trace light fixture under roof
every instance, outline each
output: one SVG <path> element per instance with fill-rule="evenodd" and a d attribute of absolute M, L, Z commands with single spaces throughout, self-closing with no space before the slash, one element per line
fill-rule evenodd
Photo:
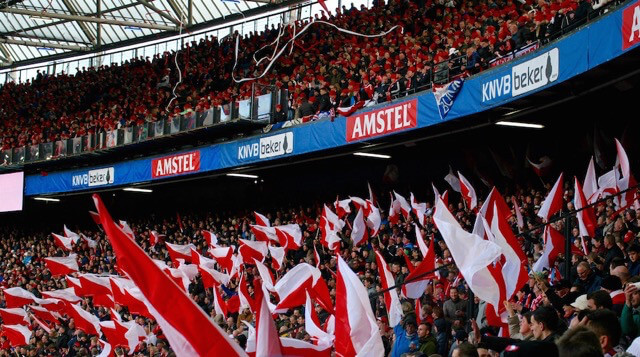
<path fill-rule="evenodd" d="M 495 125 L 507 126 L 525 128 L 541 129 L 544 128 L 544 125 L 532 123 L 517 122 L 509 121 L 499 121 L 495 123 L 497 124 Z"/>
<path fill-rule="evenodd" d="M 234 173 L 229 173 L 225 175 L 227 176 L 236 177 L 247 178 L 256 179 L 260 176 L 250 174 Z"/>
<path fill-rule="evenodd" d="M 35 197 L 34 200 L 42 201 L 53 202 L 60 202 L 60 199 L 55 198 L 41 197 Z"/>
<path fill-rule="evenodd" d="M 154 191 L 150 189 L 139 188 L 131 187 L 126 187 L 128 188 L 123 188 L 123 191 L 134 192 L 146 193 L 150 193 Z"/>
<path fill-rule="evenodd" d="M 364 152 L 357 152 L 353 153 L 353 155 L 358 156 L 375 158 L 384 159 L 389 159 L 392 157 L 389 155 L 383 154 L 379 154 Z"/>

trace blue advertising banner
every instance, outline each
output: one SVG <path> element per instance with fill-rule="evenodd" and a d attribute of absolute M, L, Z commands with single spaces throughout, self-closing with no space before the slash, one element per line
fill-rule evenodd
<path fill-rule="evenodd" d="M 334 120 L 320 120 L 249 138 L 168 155 L 79 170 L 27 176 L 25 180 L 25 195 L 49 194 L 110 187 L 231 168 L 252 163 L 309 153 L 352 144 L 363 139 L 372 139 L 429 126 L 472 114 L 501 105 L 560 83 L 612 59 L 637 46 L 640 42 L 640 0 L 604 16 L 580 30 L 560 40 L 465 81 L 456 96 L 452 96 L 447 104 L 448 111 L 442 120 L 433 92 L 428 92 L 409 97 L 403 100 L 376 106 L 354 114 L 348 118 L 339 117 Z"/>

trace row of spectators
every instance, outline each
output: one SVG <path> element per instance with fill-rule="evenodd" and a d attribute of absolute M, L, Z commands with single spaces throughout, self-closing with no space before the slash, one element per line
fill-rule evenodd
<path fill-rule="evenodd" d="M 629 348 L 633 355 L 640 355 L 639 342 L 634 340 L 640 333 L 640 293 L 635 283 L 640 282 L 640 210 L 617 211 L 613 200 L 609 199 L 596 206 L 597 234 L 585 243 L 590 254 L 585 255 L 577 231 L 577 222 L 572 222 L 573 234 L 569 238 L 576 247 L 571 257 L 571 269 L 566 272 L 561 259 L 550 272 L 551 276 L 531 275 L 529 281 L 507 305 L 511 340 L 498 339 L 498 329 L 487 325 L 484 303 L 476 298 L 469 302 L 469 290 L 454 264 L 440 270 L 440 277 L 432 280 L 420 299 L 421 310 L 415 311 L 416 301 L 403 299 L 404 320 L 394 328 L 390 327 L 373 249 L 379 250 L 390 267 L 396 284 L 402 284 L 410 270 L 408 264 L 417 265 L 421 260 L 415 232 L 414 217 L 402 218 L 394 225 L 383 212 L 380 232 L 363 245 L 353 247 L 348 227 L 340 232 L 340 253 L 368 290 L 371 305 L 382 333 L 386 356 L 494 356 L 501 352 L 528 356 L 553 355 L 569 356 L 613 356 Z M 255 239 L 249 227 L 255 221 L 252 213 L 244 212 L 222 215 L 203 209 L 202 213 L 161 219 L 153 217 L 130 222 L 138 243 L 151 257 L 172 264 L 164 244 L 150 245 L 149 231 L 153 230 L 166 235 L 166 241 L 179 244 L 193 243 L 203 255 L 208 249 L 202 230 L 215 231 L 220 246 L 238 246 L 240 239 Z M 24 228 L 11 229 L 5 226 L 0 228 L 0 287 L 20 286 L 40 296 L 40 292 L 67 287 L 67 280 L 52 276 L 43 263 L 43 257 L 68 255 L 52 243 L 49 232 Z M 314 250 L 319 252 L 319 267 L 334 299 L 336 257 L 320 243 L 317 232 L 323 205 L 313 205 L 302 208 L 274 208 L 266 213 L 274 226 L 291 223 L 299 224 L 303 233 L 302 248 L 287 253 L 282 269 L 273 271 L 277 279 L 302 261 L 316 266 Z M 5 336 L 0 337 L 0 349 L 6 353 L 34 356 L 80 356 L 97 355 L 100 349 L 96 336 L 89 336 L 76 328 L 73 320 L 62 318 L 48 334 L 36 322 L 30 325 L 34 332 L 29 345 L 11 349 Z M 115 311 L 94 306 L 91 298 L 84 298 L 80 305 L 103 321 L 113 319 L 116 312 L 124 321 L 134 321 L 144 328 L 149 337 L 136 348 L 138 356 L 170 356 L 172 352 L 155 320 L 130 313 L 126 307 L 116 305 Z M 247 307 L 229 313 L 226 319 L 215 312 L 212 288 L 205 288 L 199 275 L 191 283 L 188 290 L 191 298 L 242 346 L 246 346 L 248 332 L 242 320 L 255 325 L 255 317 Z M 100 274 L 118 274 L 112 248 L 98 228 L 81 230 L 83 234 L 98 241 L 94 249 L 83 240 L 75 247 L 81 272 Z M 531 188 L 513 192 L 527 227 L 534 228 L 540 223 L 537 213 L 546 192 Z M 304 309 L 301 307 L 277 316 L 276 323 L 281 335 L 309 341 L 310 337 L 304 328 Z M 437 266 L 454 263 L 447 246 L 431 218 L 432 206 L 427 202 L 425 224 L 420 228 L 423 236 L 436 242 L 434 246 Z M 542 229 L 526 229 L 518 240 L 531 263 L 542 255 Z M 476 215 L 453 195 L 449 208 L 464 229 L 471 230 Z M 234 279 L 218 289 L 227 302 L 238 291 L 238 280 Z M 567 183 L 563 205 L 572 210 L 573 191 Z M 321 325 L 327 321 L 329 313 L 315 306 Z M 254 266 L 245 265 L 249 280 L 260 275 Z M 518 232 L 515 211 L 509 221 L 514 232 Z M 381 202 L 381 207 L 388 207 L 388 202 Z M 561 223 L 555 227 L 563 232 Z"/>
<path fill-rule="evenodd" d="M 318 17 L 342 28 L 365 34 L 379 34 L 397 25 L 398 29 L 384 37 L 368 38 L 347 35 L 325 25 L 314 25 L 294 42 L 292 52 L 287 51 L 258 83 L 262 85 L 289 89 L 291 110 L 284 118 L 279 114 L 277 120 L 291 119 L 309 114 L 301 103 L 319 95 L 324 88 L 333 107 L 350 105 L 359 100 L 385 101 L 429 87 L 433 81 L 441 83 L 456 75 L 473 74 L 487 67 L 492 59 L 511 53 L 523 45 L 553 38 L 563 29 L 583 23 L 592 7 L 588 0 L 542 0 L 424 1 L 390 0 L 387 4 L 376 0 L 371 8 L 343 8 L 334 15 Z M 292 23 L 284 28 L 266 27 L 263 32 L 239 36 L 237 32 L 220 40 L 212 36 L 188 44 L 180 51 L 133 59 L 121 64 L 79 69 L 75 75 L 63 74 L 52 76 L 40 72 L 33 81 L 5 84 L 0 90 L 0 147 L 4 149 L 65 139 L 150 122 L 193 110 L 200 110 L 251 97 L 252 81 L 236 84 L 232 78 L 256 77 L 265 71 L 266 60 L 256 66 L 254 59 L 272 55 L 274 41 L 279 37 L 282 45 L 295 33 Z M 170 92 L 178 80 L 178 71 L 174 64 L 176 55 L 184 79 L 177 88 L 178 100 L 167 106 L 173 96 Z M 233 76 L 235 40 L 240 40 L 236 71 Z M 298 30 L 310 21 L 296 22 Z"/>

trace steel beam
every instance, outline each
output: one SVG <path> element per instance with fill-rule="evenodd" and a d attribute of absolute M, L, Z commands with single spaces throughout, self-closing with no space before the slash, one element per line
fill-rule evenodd
<path fill-rule="evenodd" d="M 86 42 L 82 41 L 65 39 L 63 38 L 59 38 L 44 36 L 26 34 L 22 33 L 23 34 L 15 34 L 5 37 L 15 37 L 31 39 L 36 40 L 52 41 L 56 41 L 76 44 L 83 45 L 91 45 L 91 43 Z"/>
<path fill-rule="evenodd" d="M 83 22 L 79 22 L 78 24 L 80 28 L 85 36 L 92 44 L 96 42 L 96 38 L 94 36 L 92 32 L 87 25 Z M 62 0 L 63 4 L 64 4 L 71 15 L 77 16 L 80 14 L 69 0 Z"/>
<path fill-rule="evenodd" d="M 172 10 L 180 21 L 182 21 L 184 20 L 184 16 L 179 6 L 175 1 L 176 0 L 167 0 L 168 3 Z"/>
<path fill-rule="evenodd" d="M 175 24 L 175 25 L 179 27 L 181 25 L 180 21 L 176 20 L 176 19 L 169 15 L 164 11 L 156 7 L 152 4 L 145 0 L 137 0 L 138 2 L 159 15 L 164 18 Z"/>
<path fill-rule="evenodd" d="M 188 17 L 187 21 L 188 27 L 191 27 L 193 23 L 193 0 L 188 0 Z"/>
<path fill-rule="evenodd" d="M 3 12 L 31 16 L 53 18 L 74 21 L 80 21 L 123 26 L 127 26 L 145 28 L 166 31 L 175 31 L 177 27 L 164 25 L 143 23 L 130 21 L 82 16 L 63 14 L 48 12 L 43 12 L 23 9 L 15 8 L 0 9 L 0 12 Z"/>
<path fill-rule="evenodd" d="M 0 38 L 0 43 L 9 44 L 29 46 L 38 47 L 44 47 L 60 49 L 78 51 L 86 51 L 91 49 L 83 46 L 69 45 L 59 44 L 47 42 L 37 41 L 18 40 L 10 39 L 6 39 Z"/>
<path fill-rule="evenodd" d="M 97 22 L 96 46 L 96 47 L 100 47 L 101 46 L 102 38 L 101 39 L 102 31 L 101 24 Z M 102 11 L 101 6 L 102 0 L 97 0 L 96 8 L 97 12 L 96 18 L 101 18 L 102 14 Z"/>

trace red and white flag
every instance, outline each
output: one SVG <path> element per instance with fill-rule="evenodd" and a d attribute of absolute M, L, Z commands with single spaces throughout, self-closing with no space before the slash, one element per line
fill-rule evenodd
<path fill-rule="evenodd" d="M 419 222 L 421 226 L 424 226 L 426 217 L 426 203 L 418 203 L 413 193 L 411 193 L 410 196 L 411 207 Z"/>
<path fill-rule="evenodd" d="M 591 157 L 585 177 L 583 191 L 588 203 L 594 203 L 598 198 L 598 189 L 597 178 L 595 170 L 594 159 Z"/>
<path fill-rule="evenodd" d="M 397 225 L 399 220 L 399 218 L 401 211 L 400 203 L 399 201 L 394 199 L 392 193 L 391 196 L 391 201 L 389 211 L 388 218 L 390 225 Z"/>
<path fill-rule="evenodd" d="M 533 169 L 537 176 L 541 177 L 546 175 L 551 167 L 553 161 L 548 156 L 544 156 L 540 158 L 541 162 L 537 164 L 532 162 L 527 156 L 527 162 L 531 165 Z"/>
<path fill-rule="evenodd" d="M 205 267 L 213 269 L 216 267 L 216 261 L 217 260 L 208 258 L 200 254 L 196 249 L 192 249 L 191 251 L 192 263 L 196 265 Z"/>
<path fill-rule="evenodd" d="M 268 253 L 268 247 L 266 242 L 258 241 L 251 241 L 243 239 L 239 239 L 240 244 L 238 251 L 242 257 L 242 261 L 246 264 L 253 264 L 253 259 L 263 262 Z"/>
<path fill-rule="evenodd" d="M 93 211 L 89 211 L 89 213 L 92 219 L 96 224 L 100 226 L 101 224 L 99 214 Z"/>
<path fill-rule="evenodd" d="M 197 268 L 200 274 L 205 288 L 209 288 L 217 286 L 221 284 L 226 286 L 232 278 L 227 274 L 220 272 L 215 269 L 201 265 Z"/>
<path fill-rule="evenodd" d="M 394 288 L 385 292 L 384 295 L 385 304 L 387 309 L 389 320 L 389 326 L 393 328 L 402 320 L 403 313 L 397 291 Z M 391 272 L 386 262 L 381 254 L 378 250 L 375 250 L 377 266 L 382 289 L 386 290 L 395 285 L 395 281 Z"/>
<path fill-rule="evenodd" d="M 269 219 L 265 216 L 259 213 L 254 211 L 255 218 L 256 222 L 256 225 L 268 227 L 271 227 Z"/>
<path fill-rule="evenodd" d="M 338 268 L 336 286 L 336 294 L 335 351 L 338 356 L 384 356 L 384 347 L 378 326 L 370 304 L 369 297 L 366 289 L 358 277 L 349 267 L 342 257 L 338 256 Z"/>
<path fill-rule="evenodd" d="M 361 243 L 366 241 L 368 238 L 368 234 L 366 226 L 364 219 L 364 216 L 362 208 L 360 208 L 353 222 L 352 227 L 351 238 L 353 241 L 353 245 L 356 246 Z"/>
<path fill-rule="evenodd" d="M 74 319 L 75 324 L 77 328 L 83 331 L 88 334 L 100 336 L 101 329 L 100 326 L 100 321 L 98 317 L 88 312 L 77 305 L 69 303 L 66 310 L 67 314 Z"/>
<path fill-rule="evenodd" d="M 517 224 L 520 229 L 524 228 L 524 222 L 523 218 L 522 213 L 517 202 L 517 200 L 515 196 L 512 196 L 512 202 L 514 207 L 515 215 L 516 213 Z"/>
<path fill-rule="evenodd" d="M 340 231 L 344 228 L 345 224 L 345 222 L 339 218 L 340 217 L 336 214 L 325 204 L 323 210 L 323 214 L 322 214 L 330 225 L 331 229 L 336 229 L 334 230 Z"/>
<path fill-rule="evenodd" d="M 529 281 L 528 273 L 526 268 L 528 260 L 522 249 L 509 224 L 506 219 L 512 212 L 505 210 L 506 204 L 500 195 L 498 197 L 505 205 L 494 203 L 493 208 L 494 212 L 491 223 L 485 221 L 492 234 L 493 241 L 502 249 L 502 253 L 505 259 L 502 266 L 502 274 L 506 290 L 506 299 L 510 299 Z M 503 207 L 502 210 L 498 207 Z"/>
<path fill-rule="evenodd" d="M 53 276 L 58 276 L 70 274 L 78 271 L 79 269 L 77 261 L 77 254 L 71 254 L 66 257 L 50 257 L 44 258 L 45 264 Z"/>
<path fill-rule="evenodd" d="M 271 256 L 273 266 L 275 270 L 279 270 L 282 268 L 285 255 L 285 248 L 283 247 L 268 246 L 268 249 Z"/>
<path fill-rule="evenodd" d="M 351 199 L 339 200 L 337 197 L 336 200 L 334 204 L 334 208 L 336 209 L 336 214 L 341 218 L 351 213 L 351 209 L 350 205 Z"/>
<path fill-rule="evenodd" d="M 30 321 L 26 311 L 22 308 L 0 308 L 0 315 L 2 319 L 3 324 L 8 325 L 29 325 Z"/>
<path fill-rule="evenodd" d="M 85 241 L 90 248 L 95 248 L 97 247 L 97 243 L 95 240 L 91 239 L 83 234 L 81 233 L 80 232 L 80 237 Z"/>
<path fill-rule="evenodd" d="M 168 251 L 169 255 L 173 263 L 177 265 L 178 263 L 178 259 L 182 259 L 186 262 L 191 262 L 191 249 L 197 249 L 196 246 L 191 243 L 185 245 L 173 244 L 165 241 Z"/>
<path fill-rule="evenodd" d="M 327 346 L 331 347 L 335 338 L 333 335 L 326 332 L 318 325 L 317 321 L 313 318 L 312 314 L 315 313 L 314 307 L 310 295 L 306 292 L 305 315 L 305 330 L 319 346 Z"/>
<path fill-rule="evenodd" d="M 593 207 L 588 207 L 588 201 L 577 178 L 574 176 L 574 208 L 576 209 L 580 236 L 583 237 L 595 237 L 596 219 Z M 587 250 L 583 242 L 583 248 L 585 255 L 588 254 Z"/>
<path fill-rule="evenodd" d="M 63 225 L 63 230 L 65 237 L 73 239 L 73 242 L 76 243 L 80 238 L 80 236 L 76 233 L 70 230 L 65 226 L 67 225 Z"/>
<path fill-rule="evenodd" d="M 98 340 L 99 343 L 102 349 L 101 353 L 97 356 L 100 357 L 113 357 L 114 355 L 112 348 L 112 346 L 108 343 L 102 340 Z"/>
<path fill-rule="evenodd" d="M 220 247 L 216 248 L 210 248 L 208 252 L 216 261 L 217 263 L 229 273 L 232 271 L 233 265 L 233 249 L 230 247 Z"/>
<path fill-rule="evenodd" d="M 256 286 L 254 290 L 256 294 L 257 306 L 258 308 L 256 322 L 256 337 L 255 356 L 284 356 L 280 342 L 279 335 L 269 309 L 266 295 L 265 297 L 262 289 L 260 286 Z"/>
<path fill-rule="evenodd" d="M 402 286 L 402 292 L 406 298 L 419 299 L 424 293 L 430 279 L 435 278 L 435 261 L 436 259 L 434 245 L 434 239 L 430 239 L 429 248 L 427 248 L 426 253 L 423 253 L 423 258 L 419 265 L 409 273 L 409 274 L 405 279 L 406 284 Z M 416 234 L 418 239 L 422 240 L 419 231 L 416 226 Z"/>
<path fill-rule="evenodd" d="M 54 244 L 60 248 L 66 251 L 72 251 L 73 249 L 73 239 L 58 235 L 54 233 L 52 233 L 52 235 L 54 239 Z"/>
<path fill-rule="evenodd" d="M 373 237 L 377 235 L 381 224 L 381 216 L 379 210 L 370 200 L 366 200 L 368 214 L 366 217 L 366 224 L 368 228 L 369 226 L 370 232 L 370 237 Z"/>
<path fill-rule="evenodd" d="M 201 233 L 207 243 L 208 246 L 212 247 L 216 247 L 218 243 L 218 241 L 217 236 L 213 232 L 205 230 L 202 230 Z"/>
<path fill-rule="evenodd" d="M 56 299 L 60 300 L 74 304 L 83 300 L 75 294 L 75 288 L 67 288 L 65 289 L 61 289 L 41 292 L 41 295 L 45 298 Z M 38 302 L 38 300 L 35 301 Z"/>
<path fill-rule="evenodd" d="M 313 246 L 314 248 L 314 257 L 316 264 L 316 268 L 318 268 L 321 263 L 321 259 L 316 247 L 315 243 Z"/>
<path fill-rule="evenodd" d="M 113 319 L 110 321 L 106 321 L 100 322 L 101 328 L 107 339 L 113 347 L 124 347 L 129 349 L 130 353 L 133 353 L 141 342 L 147 338 L 144 328 L 134 321 L 130 321 L 124 322 L 117 319 Z"/>
<path fill-rule="evenodd" d="M 393 191 L 395 198 L 396 201 L 399 202 L 401 212 L 402 212 L 406 220 L 410 217 L 411 207 L 410 205 L 405 198 L 394 191 Z"/>
<path fill-rule="evenodd" d="M 110 278 L 107 276 L 100 276 L 93 274 L 80 274 L 78 277 L 80 284 L 81 282 L 82 289 L 85 295 L 91 296 L 95 296 L 107 294 L 111 295 L 112 293 Z"/>
<path fill-rule="evenodd" d="M 302 241 L 302 234 L 299 224 L 288 224 L 275 227 L 276 234 L 279 240 L 280 245 L 288 250 L 296 250 L 301 247 Z"/>
<path fill-rule="evenodd" d="M 492 264 L 501 254 L 501 249 L 498 245 L 483 238 L 477 235 L 464 231 L 448 209 L 442 199 L 436 197 L 436 204 L 434 216 L 434 220 L 462 275 L 469 286 L 476 296 L 483 300 L 496 306 L 501 303 L 500 298 L 499 289 L 496 282 L 486 267 Z"/>
<path fill-rule="evenodd" d="M 5 303 L 7 308 L 18 308 L 31 303 L 35 302 L 37 298 L 34 294 L 20 287 L 13 287 L 5 289 L 4 290 Z"/>
<path fill-rule="evenodd" d="M 459 178 L 455 175 L 451 166 L 449 166 L 449 170 L 448 174 L 444 177 L 444 180 L 449 183 L 453 190 L 457 192 L 462 193 L 461 188 L 461 182 Z"/>
<path fill-rule="evenodd" d="M 468 209 L 473 211 L 477 206 L 477 198 L 476 193 L 474 189 L 468 180 L 458 171 L 458 175 L 460 179 L 460 183 L 461 193 L 463 198 L 467 205 Z"/>
<path fill-rule="evenodd" d="M 287 309 L 305 304 L 305 290 L 308 290 L 312 297 L 318 301 L 326 311 L 333 314 L 333 307 L 328 288 L 325 281 L 322 277 L 321 272 L 316 268 L 306 263 L 300 263 L 290 270 L 275 283 L 274 288 L 280 298 L 280 302 L 277 305 L 277 309 Z"/>
<path fill-rule="evenodd" d="M 262 281 L 262 285 L 269 291 L 272 292 L 276 292 L 275 288 L 274 287 L 274 278 L 271 272 L 265 265 L 260 262 L 256 260 L 254 261 L 260 277 Z"/>
<path fill-rule="evenodd" d="M 149 309 L 162 329 L 174 352 L 178 355 L 246 355 L 244 351 L 233 341 L 226 334 L 222 329 L 215 325 L 196 303 L 169 277 L 155 264 L 133 240 L 127 239 L 123 231 L 116 226 L 99 196 L 94 194 L 93 198 L 101 218 L 101 222 L 110 241 L 121 269 L 125 272 L 140 290 L 149 303 Z M 157 293 L 158 287 L 162 287 L 162 294 Z"/>
<path fill-rule="evenodd" d="M 35 305 L 30 305 L 32 306 L 29 306 L 30 311 L 33 315 L 34 316 L 39 318 L 42 320 L 52 323 L 59 323 L 58 319 L 60 316 L 58 313 L 49 311 L 46 308 Z"/>
<path fill-rule="evenodd" d="M 338 107 L 337 109 L 337 113 L 342 116 L 347 117 L 349 116 L 359 109 L 360 109 L 367 105 L 370 101 L 370 100 L 363 101 L 361 100 L 359 101 L 358 101 L 354 104 L 350 106 L 346 107 Z M 329 12 L 324 4 L 324 0 L 323 0 L 319 3 L 325 8 L 325 11 Z"/>
<path fill-rule="evenodd" d="M 618 197 L 619 205 L 619 209 L 625 209 L 637 203 L 635 194 L 637 190 L 628 190 L 629 188 L 638 185 L 630 170 L 629 160 L 625 150 L 621 143 L 616 139 L 615 139 L 617 151 L 617 161 L 621 171 L 621 175 L 617 182 L 617 184 L 619 191 L 626 191 L 625 193 Z"/>
<path fill-rule="evenodd" d="M 276 233 L 276 229 L 275 227 L 256 225 L 250 225 L 250 229 L 255 236 L 257 241 L 269 242 L 271 241 L 279 243 L 279 239 Z"/>
<path fill-rule="evenodd" d="M 372 205 L 377 206 L 378 206 L 378 202 L 376 197 L 369 182 L 367 183 L 369 194 L 369 201 L 371 201 Z"/>
<path fill-rule="evenodd" d="M 126 236 L 133 240 L 135 240 L 135 236 L 133 231 L 130 227 L 126 221 L 120 220 L 119 223 L 121 229 Z"/>
<path fill-rule="evenodd" d="M 540 207 L 538 214 L 538 216 L 542 218 L 546 221 L 549 221 L 550 217 L 552 216 L 563 208 L 563 174 L 560 174 L 558 179 Z"/>
<path fill-rule="evenodd" d="M 157 231 L 153 230 L 151 230 L 149 234 L 150 242 L 150 246 L 154 246 L 159 243 L 164 242 L 166 235 L 158 233 Z"/>
<path fill-rule="evenodd" d="M 115 302 L 120 305 L 126 306 L 131 314 L 144 316 L 150 318 L 154 318 L 154 317 L 149 310 L 146 303 L 146 299 L 140 290 L 130 280 L 121 278 L 116 279 L 110 278 L 111 285 L 114 299 Z"/>
<path fill-rule="evenodd" d="M 28 327 L 21 325 L 2 325 L 2 335 L 6 336 L 10 343 L 11 347 L 17 347 L 27 345 L 30 343 L 32 332 Z"/>
<path fill-rule="evenodd" d="M 226 320 L 227 314 L 227 305 L 220 294 L 219 287 L 217 287 L 217 286 L 213 288 L 214 294 L 214 308 L 216 312 L 216 314 L 221 314 Z"/>
<path fill-rule="evenodd" d="M 542 254 L 531 269 L 535 272 L 542 272 L 544 268 L 549 269 L 554 266 L 556 260 L 559 254 L 563 253 L 565 237 L 555 229 L 548 225 L 544 229 L 544 246 Z"/>

